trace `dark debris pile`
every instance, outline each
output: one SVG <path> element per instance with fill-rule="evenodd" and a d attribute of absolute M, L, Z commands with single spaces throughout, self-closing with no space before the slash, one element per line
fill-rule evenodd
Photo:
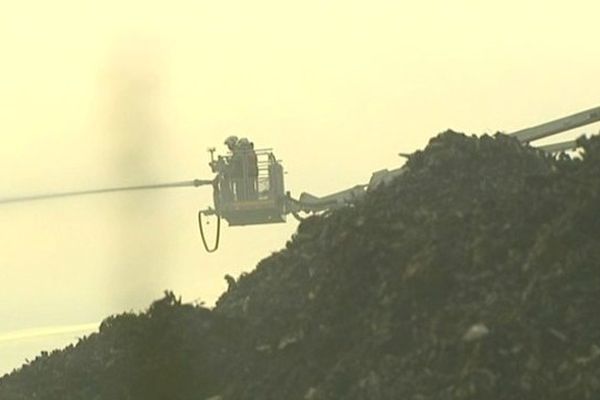
<path fill-rule="evenodd" d="M 164 298 L 153 303 L 144 314 L 126 313 L 105 319 L 102 323 L 98 332 L 63 350 L 50 353 L 43 353 L 28 365 L 0 380 L 0 400 L 27 399 L 87 399 L 202 399 L 210 396 L 215 387 L 223 385 L 221 372 L 235 355 L 236 350 L 234 344 L 238 341 L 239 323 L 216 314 L 205 308 L 183 304 L 172 293 L 167 292 Z M 181 397 L 175 390 L 186 394 Z"/>
<path fill-rule="evenodd" d="M 232 282 L 213 310 L 180 304 L 172 294 L 154 303 L 146 314 L 126 314 L 105 320 L 99 332 L 62 351 L 42 355 L 33 362 L 0 381 L 0 399 L 16 399 L 303 399 L 307 400 L 360 399 L 597 399 L 600 391 L 600 138 L 582 140 L 583 156 L 552 158 L 503 135 L 474 138 L 448 131 L 431 140 L 429 147 L 409 158 L 407 172 L 390 185 L 377 189 L 356 205 L 304 221 L 284 249 L 261 261 L 255 270 Z"/>

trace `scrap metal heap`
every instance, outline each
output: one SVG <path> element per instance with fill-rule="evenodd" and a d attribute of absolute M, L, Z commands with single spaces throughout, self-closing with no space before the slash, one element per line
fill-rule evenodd
<path fill-rule="evenodd" d="M 43 354 L 17 372 L 0 379 L 1 399 L 181 399 L 224 400 L 293 399 L 316 400 L 538 399 L 555 400 L 596 399 L 600 389 L 600 165 L 600 138 L 581 139 L 582 155 L 553 157 L 506 135 L 471 137 L 449 131 L 432 139 L 428 147 L 410 156 L 405 173 L 367 193 L 350 206 L 305 219 L 283 249 L 259 262 L 255 270 L 236 279 L 227 276 L 229 287 L 212 310 L 183 303 L 170 293 L 141 314 L 127 313 L 104 320 L 99 332 L 62 351 Z"/>

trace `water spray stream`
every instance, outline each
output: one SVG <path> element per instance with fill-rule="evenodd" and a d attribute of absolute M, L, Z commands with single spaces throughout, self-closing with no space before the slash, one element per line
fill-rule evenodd
<path fill-rule="evenodd" d="M 59 198 L 101 194 L 119 192 L 164 189 L 180 187 L 196 187 L 213 184 L 213 180 L 202 180 L 196 179 L 194 180 L 154 184 L 132 186 L 116 187 L 98 189 L 75 191 L 60 192 L 5 198 L 0 198 L 0 205 L 15 203 L 29 202 Z"/>

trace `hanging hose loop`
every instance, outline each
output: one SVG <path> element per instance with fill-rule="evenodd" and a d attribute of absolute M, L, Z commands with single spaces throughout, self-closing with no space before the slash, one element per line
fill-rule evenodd
<path fill-rule="evenodd" d="M 201 210 L 198 214 L 199 229 L 200 231 L 202 241 L 205 249 L 208 253 L 212 253 L 218 250 L 220 239 L 221 218 L 217 213 L 217 227 L 216 234 L 215 243 L 213 248 L 209 248 L 206 239 L 203 226 L 203 222 L 202 217 L 203 214 Z"/>

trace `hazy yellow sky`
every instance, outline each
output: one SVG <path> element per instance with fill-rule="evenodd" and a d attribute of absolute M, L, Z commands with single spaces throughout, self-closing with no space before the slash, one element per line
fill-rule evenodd
<path fill-rule="evenodd" d="M 600 63 L 597 28 L 598 3 L 593 1 L 550 2 L 546 1 L 302 1 L 53 1 L 0 1 L 0 197 L 42 191 L 209 177 L 207 146 L 220 146 L 226 135 L 250 136 L 259 147 L 273 147 L 288 171 L 287 186 L 297 196 L 302 190 L 321 195 L 368 181 L 371 171 L 395 167 L 401 162 L 395 154 L 422 148 L 430 137 L 447 128 L 473 133 L 510 131 L 599 105 Z M 3 207 L 0 214 L 0 333 L 43 326 L 74 325 L 100 320 L 109 314 L 144 307 L 168 287 L 189 301 L 199 299 L 211 304 L 225 286 L 223 276 L 250 270 L 259 259 L 282 247 L 297 224 L 225 229 L 219 254 L 206 255 L 201 247 L 195 220 L 196 209 L 208 206 L 211 196 L 207 189 L 178 189 L 159 193 L 141 193 Z M 37 342 L 21 348 L 0 347 L 0 373 L 49 344 Z"/>

